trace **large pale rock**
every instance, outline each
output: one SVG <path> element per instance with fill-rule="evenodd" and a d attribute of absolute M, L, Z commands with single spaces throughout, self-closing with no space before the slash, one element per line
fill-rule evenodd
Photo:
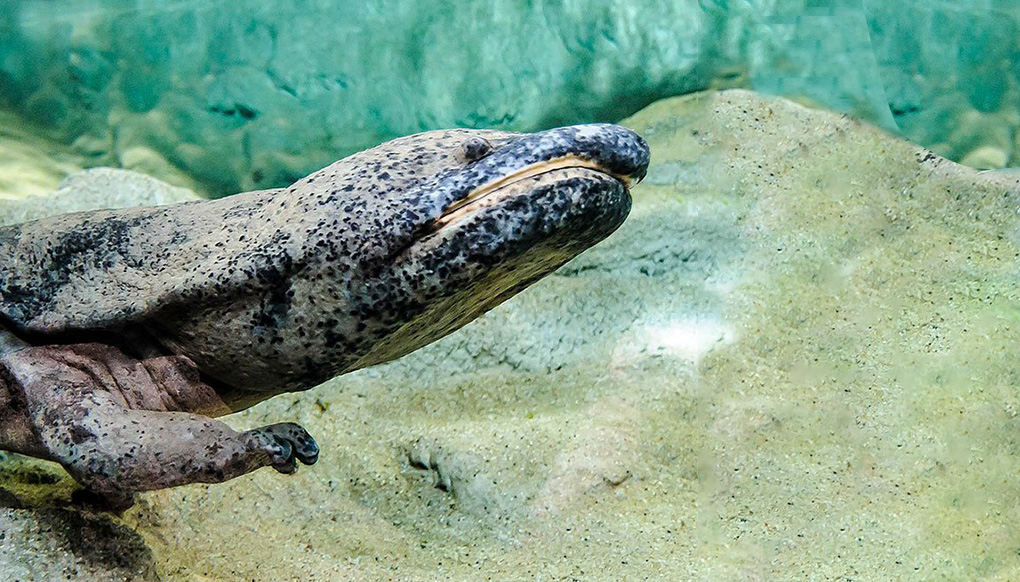
<path fill-rule="evenodd" d="M 0 203 L 0 225 L 17 223 L 60 214 L 107 208 L 119 208 L 143 205 L 161 205 L 200 199 L 198 195 L 186 188 L 174 186 L 133 171 L 110 168 L 94 168 L 73 173 L 62 180 L 55 191 L 44 195 L 22 197 Z"/>
<path fill-rule="evenodd" d="M 1010 173 L 978 173 L 844 117 L 739 91 L 658 102 L 627 122 L 650 140 L 653 166 L 635 195 L 633 215 L 613 237 L 464 330 L 393 364 L 341 378 L 309 392 L 274 399 L 227 420 L 239 428 L 290 419 L 308 426 L 323 447 L 320 462 L 289 479 L 265 470 L 220 486 L 197 485 L 146 495 L 120 521 L 143 537 L 166 580 L 497 580 L 576 579 L 595 580 L 1014 579 L 1020 576 L 1020 479 L 1020 395 L 1017 391 L 1020 296 L 1015 282 L 1020 264 L 1020 183 Z"/>

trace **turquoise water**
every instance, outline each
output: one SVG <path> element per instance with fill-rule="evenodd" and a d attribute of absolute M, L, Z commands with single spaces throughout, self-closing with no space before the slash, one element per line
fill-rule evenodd
<path fill-rule="evenodd" d="M 849 1 L 526 1 L 496 0 L 484 4 L 443 1 L 308 2 L 80 1 L 3 0 L 0 4 L 0 104 L 53 131 L 97 164 L 131 166 L 136 158 L 156 156 L 217 195 L 285 184 L 332 160 L 396 136 L 443 126 L 495 127 L 525 130 L 586 121 L 621 119 L 657 99 L 711 87 L 738 86 L 809 101 L 865 119 L 952 158 L 989 169 L 1018 163 L 1012 136 L 1018 124 L 1020 54 L 1017 31 L 1020 7 L 1012 2 Z"/>

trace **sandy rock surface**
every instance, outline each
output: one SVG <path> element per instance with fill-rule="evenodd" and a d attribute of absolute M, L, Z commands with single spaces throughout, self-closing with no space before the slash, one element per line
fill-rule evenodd
<path fill-rule="evenodd" d="M 286 420 L 302 423 L 323 446 L 319 463 L 288 478 L 265 470 L 220 486 L 195 485 L 146 495 L 121 518 L 84 514 L 63 504 L 68 483 L 27 484 L 26 470 L 7 470 L 0 485 L 9 492 L 6 515 L 40 520 L 59 511 L 47 539 L 57 539 L 87 518 L 95 555 L 103 555 L 103 532 L 143 539 L 157 575 L 166 580 L 595 580 L 1014 579 L 1020 575 L 1019 393 L 1020 296 L 1015 283 L 1020 262 L 1020 185 L 1014 174 L 975 172 L 847 118 L 739 91 L 661 101 L 625 122 L 649 138 L 653 167 L 635 192 L 634 212 L 616 235 L 464 330 L 393 364 L 345 376 L 305 393 L 279 397 L 226 420 L 238 428 Z M 58 543 L 19 544 L 24 527 L 5 524 L 0 553 L 16 563 L 81 551 Z"/>

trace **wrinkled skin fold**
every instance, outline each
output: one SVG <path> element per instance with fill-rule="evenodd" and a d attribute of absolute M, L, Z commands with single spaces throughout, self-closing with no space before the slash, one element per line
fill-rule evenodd
<path fill-rule="evenodd" d="M 196 482 L 219 482 L 264 466 L 291 473 L 299 462 L 314 463 L 319 451 L 312 438 L 297 425 L 283 423 L 238 434 L 213 418 L 284 392 L 307 389 L 337 375 L 394 359 L 455 331 L 615 231 L 630 210 L 629 185 L 645 176 L 649 153 L 642 138 L 615 125 L 584 125 L 527 134 L 464 130 L 430 132 L 398 139 L 339 161 L 283 189 L 243 193 L 229 198 L 168 206 L 72 214 L 0 229 L 0 255 L 7 258 L 0 275 L 0 448 L 61 462 L 78 481 L 116 506 L 128 505 L 133 492 Z"/>

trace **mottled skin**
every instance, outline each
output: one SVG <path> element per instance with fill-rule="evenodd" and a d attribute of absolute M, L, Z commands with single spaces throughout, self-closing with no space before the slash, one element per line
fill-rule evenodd
<path fill-rule="evenodd" d="M 648 148 L 637 134 L 615 125 L 586 125 L 529 134 L 460 130 L 430 132 L 395 140 L 336 162 L 284 189 L 244 193 L 220 200 L 67 215 L 0 229 L 0 407 L 0 448 L 61 462 L 89 490 L 125 504 L 134 492 L 193 482 L 219 482 L 267 465 L 292 473 L 296 460 L 310 465 L 318 457 L 315 442 L 300 426 L 285 423 L 239 433 L 210 418 L 244 408 L 279 393 L 310 388 L 336 375 L 394 359 L 453 332 L 616 230 L 631 208 L 626 182 L 642 178 L 648 163 Z"/>

